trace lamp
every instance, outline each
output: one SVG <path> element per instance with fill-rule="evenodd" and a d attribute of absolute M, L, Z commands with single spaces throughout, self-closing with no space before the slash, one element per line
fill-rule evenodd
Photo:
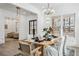
<path fill-rule="evenodd" d="M 43 13 L 44 11 L 44 15 L 49 16 L 53 15 L 55 12 L 55 10 L 51 8 L 50 7 L 49 2 L 47 5 L 47 8 L 44 8 Z"/>
<path fill-rule="evenodd" d="M 16 20 L 18 23 L 20 19 L 20 7 L 16 7 L 17 11 Z"/>
<path fill-rule="evenodd" d="M 20 19 L 20 7 L 16 7 L 17 11 L 16 20 L 16 32 L 18 31 L 17 28 L 18 30 L 18 26 Z"/>

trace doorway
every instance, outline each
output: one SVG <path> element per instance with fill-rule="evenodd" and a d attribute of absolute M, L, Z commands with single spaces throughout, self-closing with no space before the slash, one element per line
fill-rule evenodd
<path fill-rule="evenodd" d="M 7 41 L 11 39 L 11 40 L 15 39 L 18 40 L 19 38 L 19 32 L 17 27 L 19 26 L 17 22 L 10 17 L 6 17 L 5 20 L 5 38 L 6 40 L 4 41 Z"/>

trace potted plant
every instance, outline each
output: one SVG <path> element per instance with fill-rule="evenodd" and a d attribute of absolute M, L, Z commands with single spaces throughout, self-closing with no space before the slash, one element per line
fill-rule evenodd
<path fill-rule="evenodd" d="M 53 35 L 53 30 L 50 26 L 49 28 L 44 28 L 43 31 L 44 32 L 46 33 L 42 36 L 47 40 L 52 40 L 50 39 L 55 38 L 58 37 Z"/>

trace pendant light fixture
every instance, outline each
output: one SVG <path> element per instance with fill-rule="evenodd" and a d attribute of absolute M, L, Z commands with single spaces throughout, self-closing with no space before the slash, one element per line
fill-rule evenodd
<path fill-rule="evenodd" d="M 20 19 L 20 7 L 16 7 L 17 11 L 16 19 L 17 23 Z"/>
<path fill-rule="evenodd" d="M 55 15 L 55 10 L 51 8 L 50 9 L 50 4 L 48 2 L 47 7 L 48 8 L 44 8 L 43 13 L 44 11 L 44 15 L 49 16 L 53 15 L 54 13 Z"/>
<path fill-rule="evenodd" d="M 18 28 L 20 19 L 21 18 L 20 15 L 20 7 L 16 7 L 17 12 L 16 15 L 16 32 L 18 32 Z"/>

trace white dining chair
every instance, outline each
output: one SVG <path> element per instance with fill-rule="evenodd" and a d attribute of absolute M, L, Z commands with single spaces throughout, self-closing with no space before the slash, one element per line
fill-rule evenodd
<path fill-rule="evenodd" d="M 65 41 L 65 36 L 62 36 L 61 39 L 58 40 L 58 42 L 55 46 L 57 47 L 58 55 L 59 56 L 63 56 L 63 53 Z"/>
<path fill-rule="evenodd" d="M 49 46 L 45 48 L 44 51 L 44 56 L 58 56 L 58 52 L 57 49 L 56 49 L 53 47 Z"/>
<path fill-rule="evenodd" d="M 64 51 L 64 56 L 75 56 L 75 54 L 76 52 L 74 47 L 71 46 L 74 46 L 76 43 L 75 38 L 71 36 L 66 35 L 65 38 Z"/>
<path fill-rule="evenodd" d="M 45 48 L 45 55 L 50 56 L 59 56 L 60 54 L 61 42 L 62 38 L 60 38 L 56 40 L 58 42 L 54 44 L 56 45 L 52 45 Z"/>
<path fill-rule="evenodd" d="M 54 46 L 51 47 L 55 49 L 54 53 L 55 53 L 56 51 L 58 51 L 58 56 L 74 56 L 75 55 L 75 49 L 71 47 L 68 47 L 69 44 L 72 45 L 76 43 L 74 42 L 75 39 L 74 38 L 68 38 L 68 36 L 62 36 L 62 39 L 59 39 L 58 42 Z M 53 52 L 52 50 L 51 52 Z M 56 55 L 54 54 L 54 55 Z M 52 49 L 53 50 L 53 49 Z"/>

